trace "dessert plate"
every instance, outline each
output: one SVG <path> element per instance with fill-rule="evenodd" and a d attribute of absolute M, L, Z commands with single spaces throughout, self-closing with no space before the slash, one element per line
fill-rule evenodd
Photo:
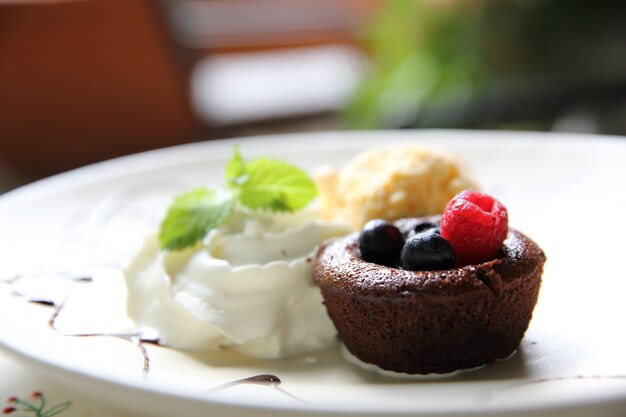
<path fill-rule="evenodd" d="M 200 143 L 143 153 L 86 167 L 23 187 L 0 197 L 0 348 L 54 381 L 122 410 L 156 416 L 273 416 L 366 415 L 370 416 L 485 415 L 605 416 L 622 414 L 626 408 L 626 334 L 624 330 L 626 278 L 622 272 L 626 170 L 626 140 L 618 138 L 558 134 L 444 131 L 401 131 L 297 134 Z M 509 208 L 510 224 L 538 241 L 548 256 L 541 293 L 530 327 L 518 351 L 510 358 L 473 371 L 434 379 L 397 379 L 370 373 L 346 362 L 337 348 L 276 361 L 262 361 L 227 352 L 196 354 L 177 351 L 151 343 L 150 335 L 134 335 L 124 314 L 125 292 L 121 270 L 148 232 L 156 228 L 172 195 L 194 186 L 223 182 L 222 171 L 235 142 L 247 158 L 265 155 L 278 157 L 310 170 L 321 165 L 341 166 L 359 151 L 384 144 L 409 141 L 449 148 L 467 160 L 484 190 L 498 197 Z"/>

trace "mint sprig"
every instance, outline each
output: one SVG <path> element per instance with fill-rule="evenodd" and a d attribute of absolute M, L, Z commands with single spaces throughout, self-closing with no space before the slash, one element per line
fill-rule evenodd
<path fill-rule="evenodd" d="M 198 188 L 175 197 L 160 227 L 159 240 L 162 249 L 179 250 L 192 246 L 207 235 L 211 230 L 220 226 L 239 204 L 253 210 L 285 211 L 289 212 L 304 208 L 317 194 L 315 184 L 303 170 L 284 161 L 262 157 L 246 163 L 240 154 L 237 145 L 233 150 L 233 155 L 226 165 L 226 188 Z"/>

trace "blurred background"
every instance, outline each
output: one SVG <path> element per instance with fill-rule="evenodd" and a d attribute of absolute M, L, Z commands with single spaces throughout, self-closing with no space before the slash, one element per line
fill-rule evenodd
<path fill-rule="evenodd" d="M 243 0 L 0 0 L 0 192 L 68 169 L 130 153 L 194 141 L 271 133 L 351 129 L 450 128 L 561 131 L 626 135 L 626 2 L 622 0 L 593 2 L 578 0 Z"/>

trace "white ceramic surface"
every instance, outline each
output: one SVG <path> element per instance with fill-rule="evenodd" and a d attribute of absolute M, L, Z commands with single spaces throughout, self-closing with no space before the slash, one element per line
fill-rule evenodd
<path fill-rule="evenodd" d="M 145 153 L 90 166 L 29 185 L 0 197 L 0 279 L 23 276 L 12 284 L 0 282 L 0 348 L 59 383 L 118 408 L 158 416 L 218 416 L 409 415 L 597 415 L 624 415 L 626 408 L 626 336 L 623 322 L 626 315 L 626 275 L 621 268 L 626 228 L 626 138 L 494 132 L 404 131 L 303 134 L 200 143 Z M 450 378 L 414 381 L 381 377 L 359 369 L 343 360 L 338 348 L 278 361 L 255 360 L 231 353 L 191 354 L 146 344 L 151 371 L 144 375 L 141 351 L 129 341 L 108 337 L 70 337 L 48 328 L 52 307 L 30 303 L 13 291 L 36 297 L 68 300 L 58 320 L 59 328 L 74 333 L 115 331 L 128 326 L 124 314 L 124 290 L 119 269 L 139 245 L 145 233 L 157 225 L 171 196 L 191 186 L 222 182 L 222 172 L 233 143 L 239 143 L 245 158 L 267 155 L 283 158 L 308 170 L 325 163 L 339 167 L 358 151 L 387 143 L 413 141 L 448 148 L 467 159 L 482 187 L 508 205 L 511 225 L 529 235 L 540 244 L 548 256 L 540 298 L 531 325 L 518 352 L 508 360 Z M 282 379 L 281 385 L 240 384 L 226 387 L 226 383 L 259 374 L 275 374 Z M 57 272 L 62 271 L 73 277 L 90 275 L 95 282 L 72 284 Z"/>

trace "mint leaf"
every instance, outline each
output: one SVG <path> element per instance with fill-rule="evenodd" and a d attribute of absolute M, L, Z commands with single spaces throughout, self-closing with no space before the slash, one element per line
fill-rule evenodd
<path fill-rule="evenodd" d="M 245 181 L 247 176 L 246 173 L 246 166 L 244 161 L 240 154 L 238 145 L 233 145 L 233 155 L 226 165 L 226 169 L 225 173 L 227 184 L 230 188 L 235 188 Z"/>
<path fill-rule="evenodd" d="M 252 209 L 267 209 L 275 211 L 293 211 L 304 207 L 318 194 L 314 183 L 304 171 L 286 162 L 262 157 L 245 164 L 246 179 L 239 184 L 239 201 L 244 205 Z"/>
<path fill-rule="evenodd" d="M 159 237 L 160 244 L 162 249 L 179 250 L 193 245 L 207 235 L 209 231 L 219 226 L 232 211 L 234 203 L 233 193 L 225 189 L 217 189 L 197 188 L 176 197 L 167 212 L 164 220 L 161 225 Z"/>

